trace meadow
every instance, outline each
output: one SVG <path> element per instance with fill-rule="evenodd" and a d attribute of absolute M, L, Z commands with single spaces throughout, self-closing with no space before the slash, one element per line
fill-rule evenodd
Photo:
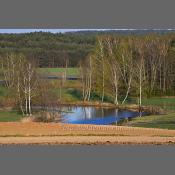
<path fill-rule="evenodd" d="M 58 76 L 59 74 L 64 72 L 65 70 L 65 68 L 39 68 L 39 72 L 44 73 L 49 75 Z M 68 68 L 67 69 L 67 75 L 70 76 L 79 76 L 79 69 L 75 67 L 70 67 Z"/>

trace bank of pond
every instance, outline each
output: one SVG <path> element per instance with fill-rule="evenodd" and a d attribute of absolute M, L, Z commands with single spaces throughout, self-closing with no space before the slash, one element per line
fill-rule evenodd
<path fill-rule="evenodd" d="M 69 105 L 63 104 L 56 107 L 48 107 L 46 112 L 41 113 L 42 109 L 41 107 L 33 107 L 33 112 L 34 110 L 33 116 L 37 116 L 36 114 L 40 113 L 42 118 L 42 113 L 53 114 L 57 114 L 56 120 L 51 120 L 51 122 L 56 122 L 76 124 L 85 124 L 106 125 L 123 125 L 130 126 L 149 127 L 160 128 L 175 129 L 174 123 L 175 117 L 174 111 L 166 111 L 166 113 L 159 112 L 157 106 L 146 106 L 142 108 L 142 112 L 139 112 L 138 107 L 133 105 L 127 106 L 128 105 L 118 107 L 118 108 L 111 104 L 102 105 L 96 104 L 91 105 L 85 104 L 81 104 L 77 103 L 76 105 L 74 104 Z M 5 122 L 22 121 L 24 118 L 19 111 L 10 109 L 9 110 L 5 109 L 0 109 L 0 122 Z M 48 122 L 47 120 L 44 122 Z"/>
<path fill-rule="evenodd" d="M 42 109 L 42 107 L 33 107 L 34 112 L 33 116 L 39 116 L 37 115 L 39 112 L 42 118 L 43 113 L 47 113 L 48 118 L 52 115 L 56 116 L 54 121 L 52 122 L 57 122 L 75 124 L 89 124 L 104 125 L 117 124 L 117 123 L 122 121 L 123 120 L 129 120 L 136 117 L 141 116 L 145 116 L 150 114 L 150 112 L 145 111 L 139 112 L 138 110 L 124 109 L 112 107 L 105 107 L 89 106 L 61 105 L 58 107 L 47 107 L 47 108 L 46 112 L 41 113 Z M 15 111 L 0 111 L 0 121 L 14 121 L 21 120 L 22 118 L 21 114 L 19 112 Z"/>

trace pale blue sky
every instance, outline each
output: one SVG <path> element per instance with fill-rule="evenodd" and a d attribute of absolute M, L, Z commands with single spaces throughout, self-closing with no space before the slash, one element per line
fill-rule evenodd
<path fill-rule="evenodd" d="M 99 31 L 108 30 L 149 30 L 147 29 L 0 29 L 0 33 L 26 33 L 33 32 L 37 31 L 37 32 L 41 31 L 46 32 L 58 33 L 62 32 L 61 33 L 73 31 L 85 31 L 89 30 L 90 31 L 95 30 Z M 162 29 L 152 29 L 155 30 L 164 30 Z M 173 29 L 164 29 L 167 30 L 175 30 Z"/>
<path fill-rule="evenodd" d="M 66 32 L 75 31 L 92 30 L 111 30 L 109 29 L 0 29 L 0 33 L 25 33 L 39 31 L 47 32 L 58 33 L 62 32 L 62 33 Z"/>

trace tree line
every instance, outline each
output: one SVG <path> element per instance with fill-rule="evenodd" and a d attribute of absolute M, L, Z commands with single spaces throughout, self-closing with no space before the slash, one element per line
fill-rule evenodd
<path fill-rule="evenodd" d="M 91 94 L 95 92 L 100 96 L 102 103 L 104 100 L 105 96 L 111 97 L 113 99 L 113 103 L 117 105 L 124 104 L 129 97 L 138 97 L 138 102 L 141 107 L 142 101 L 142 96 L 149 97 L 159 95 L 157 96 L 174 95 L 175 93 L 175 61 L 173 45 L 174 43 L 174 39 L 172 36 L 153 34 L 142 36 L 122 36 L 110 35 L 98 36 L 96 44 L 95 49 L 93 53 L 89 55 L 85 61 L 80 63 L 80 69 L 82 77 L 83 99 L 88 102 L 91 98 Z"/>

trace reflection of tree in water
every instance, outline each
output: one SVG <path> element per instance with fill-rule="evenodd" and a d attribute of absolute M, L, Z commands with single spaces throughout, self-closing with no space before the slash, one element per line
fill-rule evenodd
<path fill-rule="evenodd" d="M 85 119 L 90 119 L 94 116 L 92 114 L 94 113 L 93 108 L 89 107 L 84 107 L 86 108 L 83 108 Z"/>
<path fill-rule="evenodd" d="M 104 118 L 104 108 L 101 108 L 101 117 Z"/>
<path fill-rule="evenodd" d="M 118 109 L 115 109 L 115 112 L 116 122 L 115 122 L 117 125 L 119 111 Z"/>
<path fill-rule="evenodd" d="M 83 106 L 83 110 L 85 119 L 87 118 L 87 116 L 85 108 Z"/>
<path fill-rule="evenodd" d="M 138 112 L 129 111 L 125 110 L 121 110 L 113 108 L 99 108 L 93 107 L 67 106 L 62 106 L 62 118 L 64 122 L 73 123 L 87 123 L 91 124 L 91 120 L 94 125 L 94 123 L 99 124 L 105 124 L 116 123 L 117 125 L 117 122 L 123 119 L 125 119 L 129 117 L 133 117 L 138 116 Z"/>
<path fill-rule="evenodd" d="M 69 105 L 67 109 L 70 113 L 72 111 L 72 107 L 70 106 Z"/>
<path fill-rule="evenodd" d="M 84 116 L 85 119 L 90 119 L 99 117 L 102 118 L 106 115 L 105 114 L 104 108 L 96 109 L 98 108 L 90 107 L 83 107 L 82 109 Z"/>

